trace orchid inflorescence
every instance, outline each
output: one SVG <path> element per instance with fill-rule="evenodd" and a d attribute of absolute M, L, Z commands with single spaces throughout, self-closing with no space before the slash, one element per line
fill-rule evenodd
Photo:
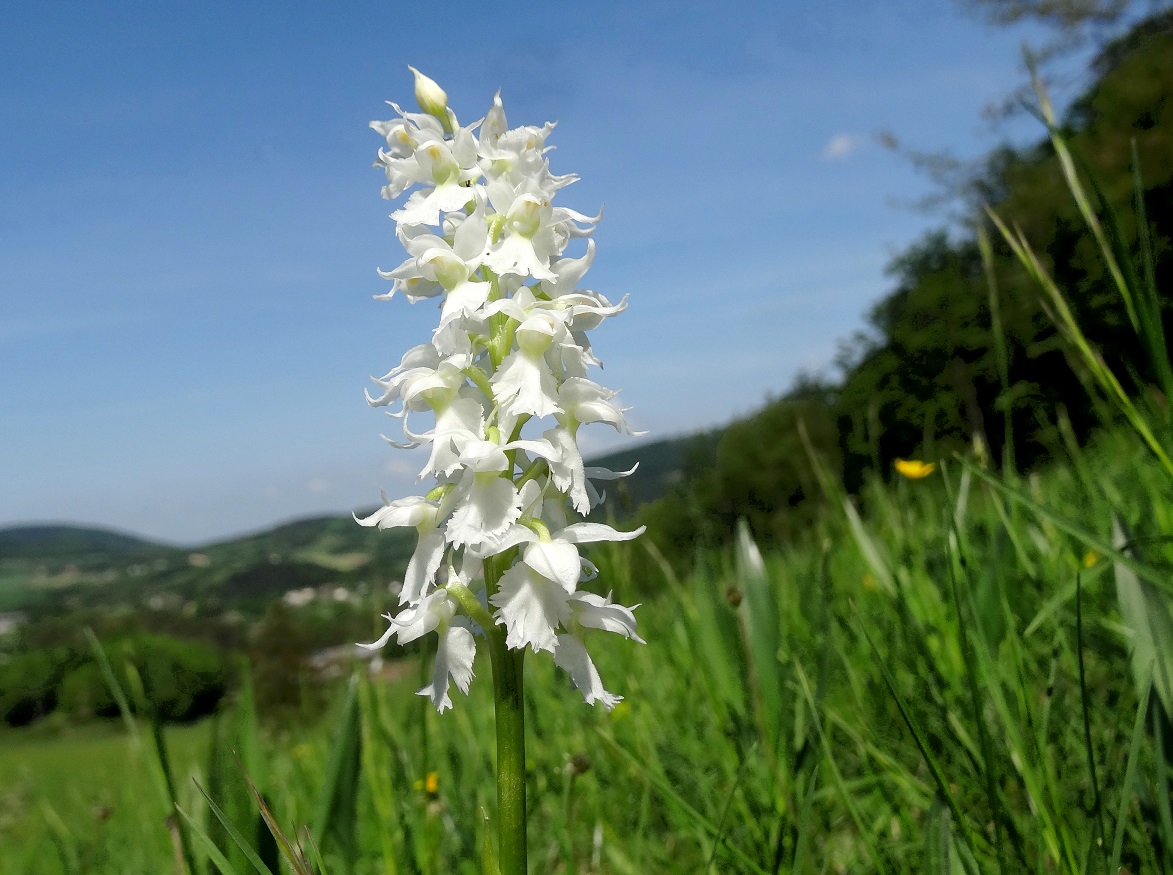
<path fill-rule="evenodd" d="M 430 341 L 407 350 L 398 366 L 377 380 L 381 393 L 367 396 L 371 406 L 397 405 L 406 442 L 387 441 L 398 447 L 430 446 L 430 455 L 418 479 L 434 478 L 437 485 L 424 495 L 390 501 L 359 523 L 380 528 L 415 527 L 419 536 L 400 591 L 401 609 L 384 635 L 368 647 L 381 647 L 394 636 L 402 645 L 434 631 L 439 638 L 431 683 L 420 690 L 441 712 L 450 706 L 449 682 L 468 693 L 477 638 L 504 630 L 506 648 L 549 652 L 589 702 L 612 708 L 622 697 L 606 691 L 582 641 L 592 629 L 613 632 L 641 643 L 632 609 L 578 587 L 598 571 L 578 550 L 582 543 L 633 539 L 644 529 L 623 533 L 610 526 L 580 520 L 604 499 L 595 483 L 631 474 L 585 465 L 576 440 L 581 425 L 600 421 L 633 435 L 613 392 L 588 378 L 588 367 L 598 365 L 586 333 L 626 308 L 626 298 L 614 305 L 597 292 L 576 288 L 596 254 L 591 236 L 599 219 L 553 204 L 554 195 L 578 177 L 550 173 L 546 142 L 555 124 L 508 129 L 499 93 L 485 118 L 462 128 L 439 85 L 412 68 L 420 114 L 390 104 L 399 117 L 370 124 L 386 141 L 375 164 L 387 173 L 382 197 L 392 200 L 419 186 L 391 216 L 409 257 L 394 270 L 379 273 L 394 284 L 383 300 L 401 292 L 410 302 L 439 298 L 441 317 Z M 431 430 L 413 431 L 409 414 L 428 411 L 435 417 Z M 588 238 L 581 257 L 563 255 L 571 240 Z M 553 422 L 538 434 L 541 419 Z"/>

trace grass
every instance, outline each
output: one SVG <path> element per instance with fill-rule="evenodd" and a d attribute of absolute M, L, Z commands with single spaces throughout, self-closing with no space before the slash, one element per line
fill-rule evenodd
<path fill-rule="evenodd" d="M 1144 447 L 1128 433 L 1114 433 L 1090 451 L 1035 478 L 1010 483 L 1025 499 L 1018 502 L 956 464 L 927 480 L 868 487 L 858 521 L 841 511 L 825 516 L 807 543 L 754 560 L 748 539 L 738 553 L 712 553 L 683 581 L 648 560 L 637 543 L 596 552 L 602 578 L 621 600 L 658 590 L 638 612 L 648 646 L 601 641 L 596 660 L 607 686 L 627 697 L 612 713 L 587 707 L 546 658 L 527 661 L 531 872 L 1112 872 L 1116 858 L 1132 873 L 1171 871 L 1167 765 L 1153 739 L 1169 719 L 1131 674 L 1128 633 L 1117 603 L 1117 564 L 1023 502 L 1044 504 L 1052 516 L 1111 545 L 1113 519 L 1120 517 L 1146 547 L 1142 569 L 1173 564 L 1168 546 L 1154 541 L 1173 496 Z M 339 704 L 326 718 L 302 717 L 264 735 L 246 763 L 287 834 L 315 822 L 328 872 L 479 872 L 484 832 L 481 810 L 493 811 L 492 699 L 487 660 L 481 659 L 469 698 L 441 717 L 414 693 L 416 679 L 361 683 L 349 724 Z M 142 753 L 108 727 L 5 735 L 0 758 L 6 872 L 175 872 L 174 852 Z M 243 750 L 240 712 L 214 730 L 207 724 L 167 732 L 180 806 L 208 830 L 212 820 L 190 777 L 210 787 L 213 773 L 241 783 L 209 756 L 213 734 L 221 749 Z M 223 806 L 251 839 L 256 836 L 256 804 L 238 799 Z M 331 807 L 352 805 L 352 840 L 330 825 Z M 351 765 L 337 751 L 340 726 L 362 743 Z"/>
<path fill-rule="evenodd" d="M 0 856 L 0 874 L 48 871 L 114 871 L 127 856 L 149 867 L 169 857 L 169 842 L 161 817 L 144 804 L 144 795 L 151 788 L 147 762 L 119 725 L 98 723 L 81 726 L 55 725 L 0 732 L 0 845 L 6 849 Z M 205 755 L 210 735 L 207 723 L 167 728 L 168 746 L 179 769 L 188 774 Z"/>

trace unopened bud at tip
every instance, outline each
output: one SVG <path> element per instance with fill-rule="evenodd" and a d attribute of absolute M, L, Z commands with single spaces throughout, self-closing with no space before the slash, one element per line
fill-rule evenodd
<path fill-rule="evenodd" d="M 415 78 L 414 89 L 416 100 L 422 111 L 443 120 L 447 120 L 448 112 L 448 97 L 446 93 L 435 81 L 423 74 L 415 68 L 409 65 L 408 69 L 412 72 Z"/>

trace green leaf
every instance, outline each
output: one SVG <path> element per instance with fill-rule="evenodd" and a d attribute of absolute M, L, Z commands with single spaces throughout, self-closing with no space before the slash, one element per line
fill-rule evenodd
<path fill-rule="evenodd" d="M 488 812 L 483 808 L 481 809 L 482 841 L 481 866 L 482 875 L 501 875 L 492 839 L 493 831 Z"/>
<path fill-rule="evenodd" d="M 738 610 L 742 625 L 751 683 L 763 746 L 772 758 L 777 751 L 783 719 L 783 687 L 782 668 L 779 659 L 780 639 L 777 602 L 761 554 L 744 520 L 739 520 L 735 552 L 738 584 L 742 593 Z"/>
<path fill-rule="evenodd" d="M 880 547 L 867 532 L 857 510 L 850 499 L 845 499 L 843 503 L 852 533 L 879 586 L 889 595 L 896 595 L 896 586 L 889 564 Z"/>
<path fill-rule="evenodd" d="M 1132 655 L 1131 666 L 1138 693 L 1145 693 L 1141 685 L 1153 684 L 1166 714 L 1173 715 L 1173 616 L 1168 599 L 1146 580 L 1142 580 L 1131 568 L 1117 560 L 1115 567 L 1117 597 L 1122 620 L 1129 633 Z M 1118 520 L 1113 519 L 1113 542 L 1119 551 L 1123 553 L 1127 538 Z"/>

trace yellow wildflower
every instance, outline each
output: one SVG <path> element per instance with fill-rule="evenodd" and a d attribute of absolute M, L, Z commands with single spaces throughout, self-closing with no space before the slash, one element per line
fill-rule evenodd
<path fill-rule="evenodd" d="M 1099 560 L 1098 554 L 1093 550 L 1089 550 L 1083 558 L 1083 564 L 1085 568 L 1091 568 L 1095 566 Z"/>
<path fill-rule="evenodd" d="M 916 480 L 925 478 L 932 473 L 936 467 L 935 463 L 913 460 L 895 459 L 894 465 L 898 473 L 908 479 Z"/>
<path fill-rule="evenodd" d="M 438 773 L 434 771 L 429 771 L 426 776 L 426 779 L 417 779 L 413 785 L 415 790 L 425 790 L 430 795 L 435 795 L 438 791 L 439 782 Z"/>

